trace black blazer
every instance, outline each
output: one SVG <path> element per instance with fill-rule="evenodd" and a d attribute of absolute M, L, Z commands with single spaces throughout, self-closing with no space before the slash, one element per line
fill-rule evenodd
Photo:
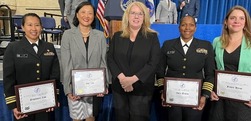
<path fill-rule="evenodd" d="M 214 76 L 215 63 L 214 60 L 214 54 L 212 46 L 210 42 L 209 41 L 205 41 L 194 38 L 185 56 L 183 48 L 181 44 L 180 38 L 175 38 L 177 39 L 169 40 L 165 41 L 161 49 L 162 57 L 160 61 L 160 62 L 157 74 L 157 78 L 169 77 L 188 78 L 192 78 L 201 79 L 203 80 L 202 87 L 202 94 L 204 95 L 210 96 L 210 92 L 211 92 L 213 88 Z"/>
<path fill-rule="evenodd" d="M 108 66 L 111 72 L 112 76 L 112 89 L 117 92 L 120 93 L 124 92 L 123 88 L 121 86 L 117 77 L 120 73 L 124 73 L 126 75 L 124 76 L 129 76 L 136 75 L 139 79 L 140 80 L 133 84 L 134 90 L 131 94 L 138 95 L 146 95 L 146 94 L 150 95 L 153 93 L 154 83 L 155 79 L 156 67 L 159 62 L 160 54 L 160 46 L 158 38 L 156 33 L 148 33 L 147 38 L 142 35 L 141 31 L 139 31 L 139 32 L 134 43 L 131 56 L 130 63 L 130 65 L 127 56 L 127 52 L 129 47 L 130 39 L 128 38 L 123 38 L 119 35 L 121 35 L 121 32 L 119 32 L 115 33 L 111 41 L 109 50 L 108 55 Z"/>
<path fill-rule="evenodd" d="M 57 83 L 58 86 L 59 82 L 60 74 L 59 63 L 58 58 L 54 47 L 53 44 L 45 42 L 41 40 L 39 40 L 38 49 L 38 54 L 36 54 L 33 48 L 29 42 L 24 36 L 22 40 L 9 43 L 4 55 L 3 66 L 3 80 L 4 90 L 6 102 L 10 110 L 11 109 L 16 108 L 16 101 L 15 97 L 14 86 L 20 84 L 25 84 L 40 81 L 52 79 L 56 79 Z"/>

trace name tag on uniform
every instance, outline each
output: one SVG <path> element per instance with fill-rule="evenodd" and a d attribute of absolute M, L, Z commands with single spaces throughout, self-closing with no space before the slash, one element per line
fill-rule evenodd
<path fill-rule="evenodd" d="M 176 52 L 173 50 L 171 51 L 167 51 L 166 55 L 167 54 L 174 54 Z"/>
<path fill-rule="evenodd" d="M 28 54 L 17 54 L 17 56 L 16 54 L 17 58 L 28 58 Z"/>

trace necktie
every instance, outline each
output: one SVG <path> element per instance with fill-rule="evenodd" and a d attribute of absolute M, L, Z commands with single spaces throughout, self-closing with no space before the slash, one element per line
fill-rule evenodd
<path fill-rule="evenodd" d="M 35 43 L 33 43 L 31 44 L 33 48 L 36 53 L 38 52 L 38 45 Z"/>
<path fill-rule="evenodd" d="M 186 43 L 184 46 L 183 44 L 183 49 L 185 54 L 186 54 L 189 47 Z"/>

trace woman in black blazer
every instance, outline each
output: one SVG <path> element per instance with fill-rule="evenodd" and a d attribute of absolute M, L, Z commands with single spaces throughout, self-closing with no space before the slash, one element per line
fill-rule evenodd
<path fill-rule="evenodd" d="M 148 121 L 150 118 L 150 108 L 152 95 L 153 93 L 155 76 L 154 76 L 157 64 L 158 64 L 160 56 L 160 45 L 157 36 L 156 32 L 150 29 L 150 20 L 149 11 L 143 3 L 139 2 L 134 2 L 129 5 L 124 13 L 122 21 L 122 31 L 115 33 L 112 39 L 110 44 L 110 48 L 108 54 L 108 66 L 112 74 L 112 84 L 114 107 L 115 111 L 116 121 Z"/>

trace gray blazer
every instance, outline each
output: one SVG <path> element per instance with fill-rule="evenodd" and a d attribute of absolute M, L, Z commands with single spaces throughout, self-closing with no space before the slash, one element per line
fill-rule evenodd
<path fill-rule="evenodd" d="M 164 1 L 160 1 L 157 7 L 156 12 L 156 19 L 159 19 L 161 23 L 162 22 L 163 22 L 171 24 L 176 24 L 177 22 L 177 13 L 176 4 L 174 2 L 170 1 L 171 3 L 170 9 L 168 9 L 168 6 L 165 0 Z"/>
<path fill-rule="evenodd" d="M 107 47 L 106 40 L 104 36 L 103 32 L 93 29 L 90 32 L 88 50 L 88 57 L 86 57 L 86 49 L 79 27 L 76 27 L 65 31 L 62 38 L 61 49 L 61 60 L 62 74 L 61 72 L 63 78 L 61 79 L 63 84 L 65 93 L 66 95 L 70 93 L 72 93 L 72 89 L 71 82 L 72 84 L 71 74 L 71 70 L 73 69 L 94 68 L 99 68 L 103 67 L 106 68 L 106 72 L 107 73 L 107 68 L 106 57 Z M 108 74 L 107 74 L 106 75 L 108 79 Z M 88 62 L 86 60 L 87 58 Z"/>

